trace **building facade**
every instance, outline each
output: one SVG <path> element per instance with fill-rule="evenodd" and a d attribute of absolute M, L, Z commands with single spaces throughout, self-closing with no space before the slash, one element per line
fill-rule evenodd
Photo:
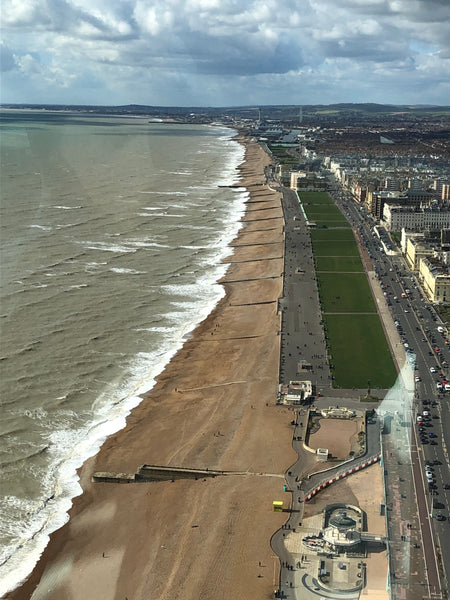
<path fill-rule="evenodd" d="M 450 211 L 448 206 L 427 206 L 422 208 L 418 207 L 404 206 L 396 204 L 385 203 L 383 209 L 383 214 L 382 219 L 387 230 L 392 231 L 400 231 L 403 229 L 414 231 L 433 230 L 440 230 L 450 227 Z"/>
<path fill-rule="evenodd" d="M 439 260 L 431 257 L 424 257 L 420 259 L 419 276 L 422 282 L 422 286 L 428 298 L 432 302 L 437 303 L 439 302 L 446 303 L 450 301 L 450 279 L 449 268 Z"/>

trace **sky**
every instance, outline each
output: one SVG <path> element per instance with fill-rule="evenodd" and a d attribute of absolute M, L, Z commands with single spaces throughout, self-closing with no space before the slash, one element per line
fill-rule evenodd
<path fill-rule="evenodd" d="M 0 23 L 1 27 L 0 64 L 1 72 L 0 103 L 17 103 L 115 105 L 138 104 L 164 106 L 235 106 L 281 104 L 329 104 L 339 102 L 372 102 L 394 104 L 450 105 L 450 0 L 1 0 Z"/>

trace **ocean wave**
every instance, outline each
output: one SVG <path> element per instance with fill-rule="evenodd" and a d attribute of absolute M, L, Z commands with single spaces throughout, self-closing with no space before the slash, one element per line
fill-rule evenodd
<path fill-rule="evenodd" d="M 76 210 L 81 209 L 84 207 L 80 205 L 78 206 L 71 206 L 59 205 L 55 205 L 50 208 L 65 210 Z"/>
<path fill-rule="evenodd" d="M 157 326 L 154 326 L 150 327 L 146 327 L 134 328 L 134 331 L 139 332 L 148 332 L 157 333 L 170 334 L 174 333 L 173 328 L 169 327 Z"/>
<path fill-rule="evenodd" d="M 35 340 L 24 347 L 19 349 L 15 352 L 16 355 L 20 355 L 26 353 L 36 350 L 38 346 L 42 343 L 41 340 Z"/>
<path fill-rule="evenodd" d="M 202 231 L 200 230 L 208 231 L 212 231 L 215 229 L 211 226 L 205 225 L 197 225 L 185 223 L 183 226 L 184 229 L 197 230 Z"/>
<path fill-rule="evenodd" d="M 138 240 L 127 240 L 126 244 L 134 248 L 169 248 L 171 247 L 166 244 L 162 244 L 157 242 L 152 241 Z"/>
<path fill-rule="evenodd" d="M 216 292 L 210 288 L 211 282 L 209 277 L 205 278 L 204 282 L 200 281 L 196 283 L 192 284 L 170 284 L 161 286 L 162 290 L 170 296 L 183 296 L 193 298 L 200 296 L 206 297 L 210 294 L 214 296 Z"/>
<path fill-rule="evenodd" d="M 72 276 L 73 274 L 72 272 L 64 271 L 63 272 L 59 272 L 55 273 L 56 272 L 50 272 L 44 273 L 44 276 L 52 278 L 54 277 L 67 276 Z"/>
<path fill-rule="evenodd" d="M 22 454 L 17 451 L 17 444 L 14 450 L 10 451 L 13 456 L 8 460 L 5 456 L 5 452 L 1 453 L 3 454 L 1 464 L 3 472 L 8 466 L 13 465 L 19 466 L 20 463 L 25 464 L 28 466 L 30 459 L 34 458 L 42 454 L 49 449 L 48 445 L 38 448 L 30 450 L 26 453 Z M 19 440 L 16 439 L 16 444 Z"/>
<path fill-rule="evenodd" d="M 86 223 L 82 221 L 79 222 L 63 224 L 57 224 L 55 225 L 55 229 L 60 230 L 65 229 L 69 229 L 82 226 Z"/>
<path fill-rule="evenodd" d="M 153 194 L 163 196 L 186 196 L 188 192 L 178 191 L 157 191 L 154 190 L 150 191 L 139 191 L 139 193 L 144 194 Z"/>
<path fill-rule="evenodd" d="M 108 264 L 108 262 L 102 262 L 90 261 L 84 265 L 85 270 L 88 272 L 97 270 Z"/>
<path fill-rule="evenodd" d="M 167 212 L 163 212 L 161 213 L 152 213 L 151 216 L 154 217 L 174 218 L 186 218 L 186 214 L 171 214 Z M 149 215 L 144 214 L 140 216 L 147 216 Z"/>
<path fill-rule="evenodd" d="M 31 283 L 30 286 L 30 288 L 37 289 L 45 288 L 48 287 L 48 284 L 38 283 Z"/>
<path fill-rule="evenodd" d="M 119 253 L 132 253 L 136 252 L 136 248 L 131 248 L 127 245 L 116 244 L 112 243 L 102 242 L 96 242 L 87 241 L 83 242 L 80 242 L 82 245 L 91 250 L 96 250 L 108 252 Z"/>
<path fill-rule="evenodd" d="M 33 225 L 29 225 L 28 228 L 33 229 L 37 229 L 41 230 L 45 232 L 49 232 L 53 230 L 52 226 L 47 226 L 36 224 L 31 224 Z"/>
<path fill-rule="evenodd" d="M 134 269 L 126 268 L 118 268 L 114 267 L 109 269 L 111 271 L 115 273 L 122 274 L 130 274 L 135 275 L 144 274 L 147 272 L 143 271 L 139 271 Z"/>
<path fill-rule="evenodd" d="M 30 409 L 26 409 L 23 414 L 27 417 L 32 419 L 36 419 L 39 420 L 47 418 L 48 414 L 48 410 L 47 412 L 43 407 L 38 407 L 36 408 Z"/>

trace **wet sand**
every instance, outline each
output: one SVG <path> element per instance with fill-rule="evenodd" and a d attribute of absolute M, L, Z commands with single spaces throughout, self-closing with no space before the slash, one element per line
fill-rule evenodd
<path fill-rule="evenodd" d="M 236 239 L 224 283 L 226 295 L 209 317 L 199 326 L 157 380 L 156 385 L 130 415 L 124 429 L 107 439 L 97 456 L 87 461 L 79 472 L 83 494 L 74 500 L 69 522 L 51 536 L 49 545 L 26 583 L 6 597 L 15 600 L 79 600 L 102 599 L 156 600 L 241 599 L 270 597 L 278 580 L 278 562 L 270 548 L 270 537 L 286 519 L 285 514 L 272 512 L 272 500 L 287 500 L 282 491 L 284 471 L 297 458 L 292 449 L 291 412 L 285 407 L 275 405 L 278 381 L 280 343 L 277 299 L 281 295 L 284 245 L 282 213 L 279 194 L 264 185 L 264 167 L 270 160 L 256 143 L 246 140 L 246 159 L 240 170 L 251 195 L 244 220 L 245 224 Z M 246 472 L 205 480 L 127 484 L 91 483 L 93 471 L 133 472 L 143 463 L 216 469 Z"/>

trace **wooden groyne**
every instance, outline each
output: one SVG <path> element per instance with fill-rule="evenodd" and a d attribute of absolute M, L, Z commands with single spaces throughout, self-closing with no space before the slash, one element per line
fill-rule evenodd
<path fill-rule="evenodd" d="M 231 474 L 231 472 L 218 470 L 204 469 L 198 469 L 178 467 L 149 465 L 144 464 L 140 466 L 136 473 L 130 474 L 125 473 L 97 472 L 93 474 L 92 479 L 94 482 L 117 483 L 132 483 L 158 481 L 173 481 L 177 479 L 198 479 L 211 478 Z M 234 471 L 233 474 L 238 474 Z"/>

